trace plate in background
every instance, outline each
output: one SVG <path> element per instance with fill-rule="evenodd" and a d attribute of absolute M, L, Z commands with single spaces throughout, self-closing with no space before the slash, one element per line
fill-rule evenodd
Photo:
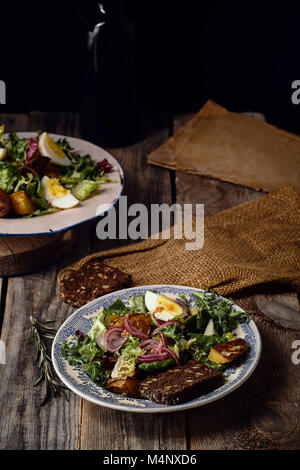
<path fill-rule="evenodd" d="M 76 207 L 51 214 L 29 218 L 23 218 L 19 217 L 11 218 L 0 218 L 0 236 L 18 236 L 47 235 L 64 231 L 74 227 L 82 223 L 95 218 L 102 214 L 96 211 L 100 204 L 105 204 L 106 210 L 116 204 L 123 190 L 124 178 L 124 173 L 122 167 L 116 158 L 103 149 L 87 141 L 77 138 L 59 135 L 50 133 L 49 135 L 55 140 L 62 138 L 66 138 L 75 151 L 83 155 L 90 154 L 93 161 L 98 162 L 106 158 L 113 167 L 113 171 L 109 173 L 108 177 L 117 182 L 101 184 L 100 189 L 89 198 L 82 202 Z M 36 132 L 17 132 L 17 135 L 22 138 L 36 137 Z"/>

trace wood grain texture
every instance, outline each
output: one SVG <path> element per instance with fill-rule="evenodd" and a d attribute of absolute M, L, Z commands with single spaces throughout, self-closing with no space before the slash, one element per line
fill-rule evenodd
<path fill-rule="evenodd" d="M 0 276 L 10 276 L 26 274 L 47 266 L 53 263 L 66 254 L 69 249 L 71 249 L 76 239 L 77 233 L 74 229 L 69 231 L 57 234 L 35 237 L 6 237 L 0 238 Z"/>
<path fill-rule="evenodd" d="M 79 426 L 80 422 L 80 399 L 71 393 L 69 403 L 63 398 L 53 400 L 41 409 L 39 405 L 45 392 L 43 385 L 33 389 L 33 385 L 37 379 L 39 373 L 35 364 L 36 350 L 30 336 L 30 325 L 29 316 L 33 315 L 40 319 L 55 319 L 58 326 L 71 313 L 71 309 L 57 303 L 56 291 L 56 272 L 42 271 L 33 275 L 9 279 L 5 312 L 1 338 L 6 343 L 6 365 L 0 367 L 0 379 L 2 384 L 10 384 L 6 387 L 1 386 L 0 395 L 0 404 L 2 411 L 0 425 L 0 449 L 72 449 L 77 448 Z"/>
<path fill-rule="evenodd" d="M 3 291 L 3 280 L 4 279 L 0 278 L 0 333 L 1 331 L 1 327 L 4 313 L 3 309 L 4 310 L 5 299 L 5 295 Z M 0 336 L 1 338 L 1 333 Z"/>

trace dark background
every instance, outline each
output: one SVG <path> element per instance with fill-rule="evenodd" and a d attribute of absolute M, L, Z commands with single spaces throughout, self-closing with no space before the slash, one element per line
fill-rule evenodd
<path fill-rule="evenodd" d="M 300 63 L 298 57 L 298 47 L 300 36 L 300 7 L 284 2 L 257 6 L 253 3 L 241 2 L 210 1 L 124 0 L 126 21 L 134 28 L 134 78 L 136 97 L 139 110 L 150 108 L 172 112 L 197 111 L 209 97 L 233 111 L 255 111 L 264 113 L 269 122 L 300 134 L 300 108 L 291 103 L 291 82 L 300 78 Z M 7 83 L 7 104 L 1 106 L 1 112 L 24 112 L 32 110 L 79 111 L 92 93 L 86 78 L 86 32 L 97 22 L 95 6 L 97 2 L 52 0 L 41 2 L 1 2 L 1 40 L 0 79 Z M 122 84 L 123 76 L 122 70 L 116 74 L 114 87 L 118 88 L 118 80 Z M 110 89 L 105 91 L 109 98 Z"/>

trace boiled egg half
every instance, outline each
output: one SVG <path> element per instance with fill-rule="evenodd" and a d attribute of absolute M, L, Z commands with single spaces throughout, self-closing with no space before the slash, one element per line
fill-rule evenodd
<path fill-rule="evenodd" d="M 45 132 L 40 135 L 39 141 L 39 151 L 42 156 L 45 156 L 51 159 L 52 163 L 62 166 L 68 166 L 72 163 L 63 150 L 46 132 Z"/>
<path fill-rule="evenodd" d="M 74 207 L 79 204 L 79 200 L 71 194 L 70 190 L 67 189 L 62 186 L 57 178 L 49 178 L 48 176 L 44 176 L 41 181 L 44 192 L 45 199 L 53 206 L 60 209 L 68 209 Z"/>
<path fill-rule="evenodd" d="M 186 314 L 182 306 L 181 306 L 176 302 L 165 296 L 151 292 L 152 291 L 146 291 L 145 298 L 145 304 L 148 310 L 158 319 L 164 321 L 169 321 L 175 319 L 184 317 Z"/>

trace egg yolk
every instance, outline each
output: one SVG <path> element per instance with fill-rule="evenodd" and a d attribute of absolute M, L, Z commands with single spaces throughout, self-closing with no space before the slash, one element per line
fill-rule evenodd
<path fill-rule="evenodd" d="M 70 191 L 62 186 L 59 182 L 57 178 L 52 178 L 47 181 L 47 187 L 52 196 L 56 198 L 61 198 L 65 196 L 70 193 Z"/>

